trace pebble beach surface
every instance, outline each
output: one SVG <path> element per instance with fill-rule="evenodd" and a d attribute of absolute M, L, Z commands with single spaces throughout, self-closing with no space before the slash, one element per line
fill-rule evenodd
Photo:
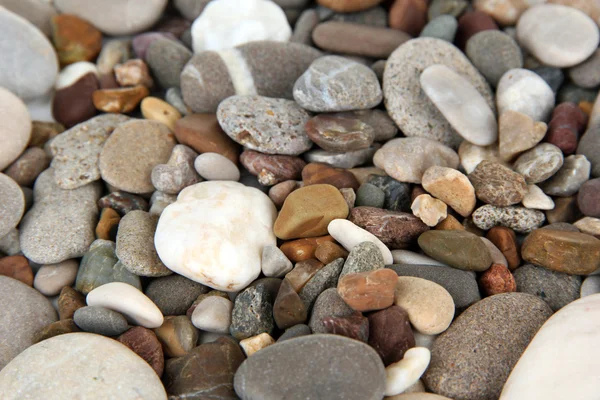
<path fill-rule="evenodd" d="M 0 351 L 0 398 L 8 400 L 211 400 L 566 400 L 597 400 L 600 383 L 600 101 L 600 2 L 583 0 L 0 0 Z"/>

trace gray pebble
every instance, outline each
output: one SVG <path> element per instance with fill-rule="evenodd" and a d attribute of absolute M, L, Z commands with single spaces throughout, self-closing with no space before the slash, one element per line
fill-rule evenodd
<path fill-rule="evenodd" d="M 467 41 L 466 48 L 466 53 L 469 58 L 477 68 L 486 78 L 491 85 L 496 86 L 505 72 L 514 68 L 521 68 L 523 64 L 523 60 L 521 50 L 516 42 L 506 34 L 497 30 L 485 30 L 474 35 Z"/>
<path fill-rule="evenodd" d="M 585 278 L 582 283 L 580 291 L 580 297 L 589 296 L 595 294 L 600 293 L 600 276 L 594 275 Z"/>
<path fill-rule="evenodd" d="M 474 223 L 479 229 L 488 230 L 495 226 L 503 226 L 508 227 L 519 233 L 528 233 L 542 226 L 545 220 L 545 216 L 543 212 L 536 210 L 518 206 L 500 207 L 489 205 L 485 205 L 473 211 L 472 218 Z"/>
<path fill-rule="evenodd" d="M 264 275 L 268 277 L 275 277 L 280 278 L 292 270 L 293 264 L 277 246 L 273 245 L 268 245 L 263 248 L 262 255 L 261 268 Z"/>
<path fill-rule="evenodd" d="M 190 21 L 194 21 L 202 12 L 210 0 L 174 0 L 173 2 L 175 7 L 181 14 L 184 17 Z"/>
<path fill-rule="evenodd" d="M 151 43 L 147 50 L 145 59 L 153 74 L 162 88 L 180 87 L 180 76 L 183 69 L 192 56 L 192 52 L 187 48 L 176 41 L 164 38 L 159 38 Z"/>
<path fill-rule="evenodd" d="M 365 241 L 353 247 L 348 256 L 345 262 L 344 267 L 339 277 L 340 279 L 348 274 L 366 272 L 384 268 L 385 264 L 383 256 L 380 249 L 373 243 L 368 241 Z"/>
<path fill-rule="evenodd" d="M 342 317 L 352 315 L 355 311 L 346 304 L 338 294 L 336 288 L 331 288 L 322 292 L 315 301 L 308 325 L 313 333 L 327 333 L 327 330 L 322 322 L 325 317 Z"/>
<path fill-rule="evenodd" d="M 24 194 L 19 185 L 7 175 L 0 173 L 0 239 L 5 236 L 18 225 L 25 211 L 25 199 Z"/>
<path fill-rule="evenodd" d="M 513 271 L 514 278 L 516 282 L 518 292 L 527 293 L 537 296 L 546 302 L 555 312 L 580 297 L 581 281 L 581 277 L 576 275 L 570 275 L 563 273 L 553 271 L 530 264 L 526 264 Z"/>
<path fill-rule="evenodd" d="M 128 329 L 128 323 L 125 317 L 121 314 L 115 311 L 99 306 L 86 306 L 76 310 L 73 317 L 75 324 L 83 331 L 106 336 L 117 336 L 124 332 Z"/>
<path fill-rule="evenodd" d="M 160 216 L 164 210 L 167 206 L 173 203 L 177 200 L 177 195 L 169 194 L 164 193 L 159 191 L 155 191 L 152 195 L 150 202 L 150 208 L 149 212 L 151 215 Z"/>
<path fill-rule="evenodd" d="M 570 155 L 564 159 L 562 167 L 549 179 L 538 186 L 548 195 L 565 197 L 575 194 L 584 183 L 589 180 L 591 169 L 591 164 L 584 155 Z"/>
<path fill-rule="evenodd" d="M 542 143 L 527 151 L 518 157 L 513 166 L 514 170 L 523 176 L 528 184 L 534 184 L 545 181 L 554 175 L 563 165 L 564 160 L 562 151 L 555 145 L 548 143 Z"/>
<path fill-rule="evenodd" d="M 582 137 L 577 148 L 577 154 L 585 156 L 590 162 L 592 167 L 591 172 L 592 177 L 600 177 L 600 125 L 590 127 Z"/>
<path fill-rule="evenodd" d="M 547 66 L 543 66 L 531 70 L 542 78 L 551 88 L 555 94 L 556 94 L 564 81 L 564 74 L 560 68 L 551 67 Z"/>
<path fill-rule="evenodd" d="M 21 252 L 20 244 L 19 239 L 19 233 L 18 229 L 14 228 L 14 229 L 10 230 L 7 234 L 0 238 L 0 252 L 4 253 L 9 256 L 16 255 Z"/>
<path fill-rule="evenodd" d="M 320 269 L 305 285 L 298 294 L 300 298 L 303 302 L 307 311 L 310 312 L 316 300 L 321 293 L 327 289 L 337 286 L 338 279 L 344 265 L 344 258 L 338 258 Z"/>
<path fill-rule="evenodd" d="M 383 7 L 376 6 L 363 11 L 347 13 L 336 13 L 329 18 L 334 21 L 335 21 L 359 24 L 380 27 L 387 27 L 388 19 L 388 14 Z"/>
<path fill-rule="evenodd" d="M 385 197 L 384 208 L 393 211 L 404 211 L 411 212 L 411 195 L 410 186 L 408 183 L 400 182 L 392 178 L 387 176 L 371 175 L 367 180 L 367 182 L 376 186 L 384 191 Z"/>
<path fill-rule="evenodd" d="M 319 22 L 319 18 L 317 12 L 313 9 L 309 9 L 302 12 L 295 25 L 293 33 L 289 41 L 293 42 L 308 45 L 312 45 L 312 32 L 313 30 Z"/>
<path fill-rule="evenodd" d="M 152 171 L 151 178 L 153 186 L 159 191 L 169 194 L 177 194 L 182 190 L 187 187 L 202 181 L 200 177 L 197 173 L 194 167 L 194 162 L 198 154 L 193 150 L 187 146 L 178 143 L 173 149 L 167 164 L 160 164 L 155 166 Z"/>
<path fill-rule="evenodd" d="M 334 167 L 347 169 L 362 165 L 371 163 L 375 152 L 382 146 L 374 142 L 370 147 L 364 149 L 341 152 L 331 152 L 317 148 L 304 153 L 304 159 L 309 163 L 314 162 L 327 164 Z"/>
<path fill-rule="evenodd" d="M 593 89 L 588 89 L 580 87 L 570 82 L 565 84 L 559 89 L 557 97 L 556 104 L 559 104 L 565 102 L 572 102 L 578 104 L 583 101 L 590 102 L 594 102 L 597 94 L 597 90 Z"/>
<path fill-rule="evenodd" d="M 149 283 L 145 291 L 146 296 L 152 300 L 164 315 L 185 315 L 192 304 L 199 296 L 208 292 L 209 288 L 180 275 L 174 274 L 173 275 L 154 279 Z"/>
<path fill-rule="evenodd" d="M 4 173 L 10 177 L 21 186 L 32 186 L 36 178 L 50 165 L 50 159 L 44 150 L 38 147 L 29 147 L 23 152 L 19 158 L 12 163 L 9 167 L 5 169 Z"/>
<path fill-rule="evenodd" d="M 457 19 L 452 15 L 444 14 L 445 15 L 440 15 L 430 20 L 428 24 L 424 27 L 420 34 L 420 37 L 428 37 L 437 38 L 448 42 L 453 43 L 455 36 L 457 31 L 458 25 Z"/>
<path fill-rule="evenodd" d="M 592 89 L 600 85 L 600 50 L 596 50 L 586 61 L 568 70 L 568 75 L 575 84 L 583 88 Z"/>
<path fill-rule="evenodd" d="M 172 106 L 180 112 L 183 117 L 191 113 L 191 111 L 185 104 L 183 100 L 181 90 L 177 87 L 168 88 L 165 95 L 165 100 Z"/>
<path fill-rule="evenodd" d="M 279 338 L 276 342 L 281 342 L 287 340 L 302 336 L 310 335 L 312 333 L 310 327 L 304 324 L 297 324 L 285 330 L 285 331 Z"/>
<path fill-rule="evenodd" d="M 371 68 L 375 73 L 381 85 L 383 81 L 383 75 L 386 63 L 386 60 L 379 60 L 377 61 L 371 65 Z"/>
<path fill-rule="evenodd" d="M 241 340 L 263 333 L 271 334 L 274 328 L 273 309 L 273 298 L 267 288 L 264 284 L 260 284 L 254 287 L 249 287 L 237 295 L 235 300 L 231 318 L 230 333 L 234 338 Z"/>
<path fill-rule="evenodd" d="M 382 208 L 385 202 L 385 194 L 382 189 L 369 183 L 363 183 L 359 188 L 356 193 L 356 200 L 355 204 L 357 207 L 362 206 L 367 206 L 371 207 Z"/>

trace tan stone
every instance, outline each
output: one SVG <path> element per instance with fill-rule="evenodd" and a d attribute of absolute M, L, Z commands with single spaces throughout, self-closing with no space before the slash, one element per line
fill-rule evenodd
<path fill-rule="evenodd" d="M 422 187 L 433 196 L 441 200 L 461 215 L 465 217 L 469 216 L 472 212 L 476 203 L 475 191 L 473 186 L 467 177 L 456 169 L 437 166 L 432 166 L 426 170 L 422 178 Z"/>
<path fill-rule="evenodd" d="M 95 231 L 97 240 L 98 239 L 110 240 L 115 241 L 116 239 L 116 234 L 117 230 L 121 217 L 114 209 L 110 208 L 103 208 L 100 215 L 100 218 Z"/>
<path fill-rule="evenodd" d="M 331 235 L 327 235 L 319 237 L 299 239 L 287 242 L 281 245 L 280 249 L 289 260 L 293 262 L 298 262 L 313 258 L 315 257 L 315 251 L 320 244 L 328 241 L 333 243 L 334 239 Z"/>
<path fill-rule="evenodd" d="M 499 117 L 499 153 L 501 158 L 506 161 L 510 161 L 523 152 L 532 148 L 544 138 L 547 130 L 547 125 L 543 122 L 536 122 L 528 115 L 512 110 L 507 110 Z"/>
<path fill-rule="evenodd" d="M 93 101 L 94 105 L 98 110 L 109 113 L 127 113 L 133 111 L 144 98 L 149 95 L 149 90 L 144 86 L 139 85 L 134 87 L 113 89 L 101 89 L 93 92 Z"/>
<path fill-rule="evenodd" d="M 465 227 L 453 216 L 452 215 L 448 215 L 447 217 L 436 225 L 434 229 L 437 230 L 465 230 Z"/>
<path fill-rule="evenodd" d="M 327 227 L 329 223 L 335 219 L 345 219 L 349 212 L 348 206 L 340 192 L 334 186 L 323 184 L 306 186 L 296 190 L 287 197 L 276 221 L 274 225 L 274 232 L 277 237 L 281 239 L 289 239 L 311 237 L 322 235 L 327 233 Z"/>
<path fill-rule="evenodd" d="M 298 293 L 305 285 L 319 270 L 323 268 L 325 264 L 316 259 L 311 258 L 297 263 L 292 271 L 285 275 L 285 279 L 287 279 L 295 291 Z"/>
<path fill-rule="evenodd" d="M 182 118 L 181 114 L 172 106 L 166 102 L 156 97 L 147 97 L 140 103 L 141 111 L 144 118 L 161 122 L 168 126 L 171 131 L 175 131 L 175 125 L 178 120 Z"/>
<path fill-rule="evenodd" d="M 372 271 L 345 275 L 339 280 L 337 291 L 340 296 L 352 309 L 362 312 L 385 309 L 394 303 L 394 290 L 396 285 L 397 275 L 392 269 L 380 269 Z"/>
<path fill-rule="evenodd" d="M 324 242 L 318 246 L 315 252 L 315 257 L 324 264 L 328 264 L 338 258 L 347 258 L 349 252 L 337 244 L 332 242 Z"/>
<path fill-rule="evenodd" d="M 447 217 L 447 207 L 444 202 L 434 198 L 427 194 L 423 194 L 418 196 L 413 202 L 411 206 L 414 215 L 418 217 L 427 225 L 431 227 L 435 226 L 440 222 Z"/>
<path fill-rule="evenodd" d="M 239 344 L 242 349 L 248 358 L 249 357 L 260 350 L 271 345 L 275 343 L 275 340 L 267 333 L 261 333 L 261 334 L 242 340 L 241 340 Z"/>

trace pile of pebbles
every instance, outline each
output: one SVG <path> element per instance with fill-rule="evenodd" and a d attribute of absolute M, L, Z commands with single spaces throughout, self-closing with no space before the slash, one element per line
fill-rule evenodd
<path fill-rule="evenodd" d="M 225 399 L 466 400 L 597 399 L 600 360 L 600 104 L 596 99 L 600 83 L 600 4 L 585 0 L 112 0 L 0 0 L 0 396 L 4 399 Z"/>

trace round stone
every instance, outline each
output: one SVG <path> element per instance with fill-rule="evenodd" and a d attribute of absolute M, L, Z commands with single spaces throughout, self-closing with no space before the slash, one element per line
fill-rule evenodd
<path fill-rule="evenodd" d="M 5 90 L 13 93 L 25 100 L 31 100 L 42 96 L 48 92 L 53 86 L 57 77 L 59 69 L 58 60 L 54 48 L 47 38 L 40 30 L 25 19 L 1 6 L 0 11 L 0 26 L 2 26 L 2 43 L 0 50 L 2 57 L 0 64 L 0 114 L 5 112 L 12 118 L 3 118 L 3 128 L 10 129 L 14 117 L 19 117 L 14 121 L 21 122 L 22 112 L 16 114 L 11 112 L 11 108 L 6 108 L 3 97 Z M 0 156 L 0 171 L 7 165 L 2 165 Z M 4 144 L 4 138 L 0 135 L 0 139 Z"/>
<path fill-rule="evenodd" d="M 18 225 L 25 211 L 25 199 L 24 194 L 19 185 L 6 175 L 1 173 L 0 174 L 0 199 L 2 199 L 0 206 L 0 239 L 7 235 L 10 231 Z"/>
<path fill-rule="evenodd" d="M 521 50 L 517 43 L 510 36 L 503 32 L 498 30 L 486 30 L 478 33 L 471 37 L 467 42 L 465 51 L 470 60 L 485 77 L 491 85 L 496 86 L 504 73 L 511 69 L 523 67 L 523 58 Z"/>
<path fill-rule="evenodd" d="M 212 153 L 203 153 L 196 158 L 194 162 L 194 168 L 198 174 L 207 180 L 235 181 L 239 181 L 240 177 L 240 172 L 237 166 L 233 162 L 223 155 L 216 153 Z"/>
<path fill-rule="evenodd" d="M 522 154 L 515 162 L 513 166 L 514 170 L 523 176 L 528 184 L 533 184 L 542 182 L 553 176 L 562 166 L 564 161 L 562 151 L 556 146 L 549 143 L 543 143 Z"/>
<path fill-rule="evenodd" d="M 583 12 L 574 8 L 555 4 L 544 4 L 528 9 L 520 18 L 517 25 L 517 37 L 522 46 L 543 63 L 547 65 L 562 68 L 574 66 L 584 61 L 597 49 L 600 38 L 598 27 L 594 21 Z"/>
<path fill-rule="evenodd" d="M 152 169 L 159 164 L 166 164 L 175 145 L 175 139 L 167 126 L 159 122 L 146 120 L 134 120 L 121 125 L 109 136 L 100 154 L 99 166 L 102 179 L 116 188 L 132 193 L 148 193 L 154 191 L 151 179 Z"/>
<path fill-rule="evenodd" d="M 47 296 L 53 296 L 58 295 L 63 287 L 72 285 L 75 281 L 78 272 L 79 264 L 77 260 L 67 260 L 60 263 L 44 265 L 37 271 L 33 284 L 36 289 L 41 293 Z"/>
<path fill-rule="evenodd" d="M 167 396 L 160 379 L 149 365 L 136 354 L 115 340 L 91 333 L 74 333 L 57 336 L 46 340 L 31 347 L 22 353 L 0 372 L 0 390 L 7 400 L 30 398 L 48 399 L 55 398 L 109 398 L 121 400 L 133 400 L 141 398 L 152 400 L 166 400 Z"/>
<path fill-rule="evenodd" d="M 161 16 L 167 4 L 168 0 L 109 0 L 98 3 L 94 0 L 56 0 L 54 3 L 55 7 L 62 13 L 75 15 L 89 22 L 104 33 L 113 36 L 128 35 L 142 31 L 152 26 Z"/>
<path fill-rule="evenodd" d="M 561 168 L 549 179 L 540 184 L 540 188 L 547 194 L 553 196 L 559 196 L 563 197 L 570 196 L 578 192 L 582 185 L 589 180 L 591 169 L 591 164 L 584 155 L 570 155 L 564 159 L 564 162 Z"/>
<path fill-rule="evenodd" d="M 24 102 L 8 90 L 0 87 L 0 120 L 3 121 L 0 127 L 0 141 L 3 145 L 0 149 L 0 172 L 7 167 L 20 156 L 28 145 L 31 135 L 32 125 L 30 115 Z M 1 83 L 2 77 L 0 74 L 0 86 L 7 86 Z M 19 74 L 24 73 L 23 70 L 19 70 Z M 2 69 L 0 63 L 0 71 L 7 71 Z M 2 11 L 0 8 L 0 19 Z"/>
<path fill-rule="evenodd" d="M 388 59 L 384 73 L 383 88 L 385 103 L 389 114 L 406 136 L 418 136 L 439 141 L 456 148 L 460 142 L 461 138 L 442 114 L 421 89 L 419 79 L 422 72 L 428 67 L 435 64 L 443 64 L 466 79 L 479 93 L 485 100 L 490 109 L 494 109 L 492 93 L 488 84 L 485 79 L 462 53 L 451 44 L 443 40 L 434 38 L 419 38 L 408 41 L 396 49 Z"/>
<path fill-rule="evenodd" d="M 524 69 L 518 68 L 507 71 L 500 80 L 497 87 L 496 100 L 499 114 L 502 115 L 505 111 L 510 110 L 516 111 L 527 115 L 536 121 L 544 121 L 548 120 L 554 107 L 555 101 L 554 93 L 548 84 L 538 75 L 534 72 Z"/>
<path fill-rule="evenodd" d="M 164 315 L 184 315 L 194 302 L 199 296 L 206 293 L 209 289 L 205 286 L 177 274 L 174 274 L 170 276 L 153 279 L 148 285 L 145 291 L 146 296 L 153 301 Z"/>

